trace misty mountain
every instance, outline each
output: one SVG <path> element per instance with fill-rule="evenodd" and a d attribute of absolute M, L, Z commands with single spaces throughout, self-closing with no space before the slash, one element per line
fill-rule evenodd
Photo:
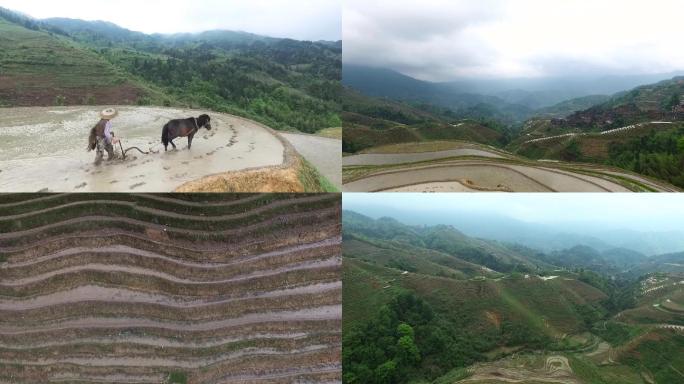
<path fill-rule="evenodd" d="M 579 245 L 591 247 L 599 252 L 614 252 L 617 247 L 648 256 L 684 251 L 684 231 L 661 231 L 645 232 L 604 228 L 594 224 L 577 222 L 548 224 L 525 222 L 503 215 L 462 210 L 456 213 L 452 212 L 425 211 L 418 215 L 412 209 L 391 209 L 379 206 L 363 206 L 355 205 L 352 209 L 374 218 L 388 216 L 407 224 L 428 226 L 440 224 L 450 225 L 467 236 L 523 245 L 540 251 L 547 252 L 569 249 Z M 630 259 L 638 258 L 637 254 L 631 254 Z"/>
<path fill-rule="evenodd" d="M 639 265 L 649 260 L 649 258 L 642 254 L 629 249 L 621 248 L 614 248 L 603 251 L 599 251 L 591 247 L 584 245 L 578 245 L 571 248 L 557 251 L 551 251 L 545 259 L 551 263 L 568 268 L 575 268 L 579 267 L 610 274 L 621 273 L 631 268 Z"/>
<path fill-rule="evenodd" d="M 438 252 L 445 254 L 467 263 L 474 263 L 498 272 L 523 271 L 530 271 L 535 270 L 539 267 L 549 267 L 546 263 L 536 258 L 536 254 L 527 249 L 505 246 L 493 241 L 489 241 L 470 237 L 449 225 L 440 224 L 428 226 L 414 226 L 408 225 L 394 218 L 382 217 L 375 219 L 353 211 L 344 210 L 343 215 L 343 234 L 346 241 L 352 239 L 364 239 L 389 241 L 400 246 L 421 248 Z"/>
<path fill-rule="evenodd" d="M 517 117 L 530 115 L 533 111 L 554 106 L 565 101 L 576 100 L 570 104 L 577 104 L 576 108 L 568 111 L 568 105 L 556 107 L 568 113 L 588 108 L 605 101 L 611 95 L 643 85 L 665 80 L 684 73 L 680 72 L 653 74 L 597 76 L 576 76 L 541 78 L 485 79 L 462 79 L 450 82 L 436 83 L 418 80 L 390 69 L 376 68 L 345 64 L 343 70 L 343 83 L 371 96 L 384 97 L 401 100 L 417 100 L 464 111 L 477 105 L 488 105 L 502 113 L 507 113 Z"/>
<path fill-rule="evenodd" d="M 532 110 L 526 106 L 510 103 L 496 96 L 471 93 L 466 89 L 459 89 L 452 84 L 434 83 L 418 80 L 389 69 L 383 69 L 352 65 L 344 65 L 342 71 L 342 83 L 363 93 L 370 96 L 417 103 L 427 103 L 453 110 L 461 118 L 489 119 L 493 118 L 511 123 L 523 121 L 532 114 Z"/>
<path fill-rule="evenodd" d="M 629 75 L 591 76 L 579 76 L 528 78 L 496 79 L 475 79 L 461 80 L 445 83 L 457 89 L 467 92 L 479 94 L 496 96 L 509 103 L 521 104 L 533 109 L 538 109 L 552 106 L 561 102 L 588 96 L 606 96 L 629 90 L 641 85 L 653 83 L 672 78 L 684 72 Z"/>
<path fill-rule="evenodd" d="M 268 37 L 241 31 L 213 30 L 195 33 L 159 34 L 148 34 L 129 30 L 107 21 L 87 21 L 78 19 L 62 18 L 47 18 L 40 21 L 60 29 L 76 40 L 91 43 L 96 43 L 102 46 L 109 46 L 113 43 L 122 43 L 134 46 L 146 45 L 151 46 L 162 44 L 168 46 L 189 43 L 199 43 L 206 42 L 224 44 L 250 44 L 258 42 L 272 43 L 282 39 Z"/>

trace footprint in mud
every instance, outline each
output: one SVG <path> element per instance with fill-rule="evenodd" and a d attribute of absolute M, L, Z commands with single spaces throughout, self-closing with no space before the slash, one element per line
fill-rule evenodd
<path fill-rule="evenodd" d="M 118 180 L 114 180 L 109 183 L 111 184 L 115 184 L 119 182 Z"/>
<path fill-rule="evenodd" d="M 169 166 L 164 166 L 163 169 L 167 171 L 171 169 L 171 167 Z"/>
<path fill-rule="evenodd" d="M 139 175 L 132 177 L 135 179 L 139 178 L 143 178 L 146 176 L 144 175 Z"/>
<path fill-rule="evenodd" d="M 216 152 L 214 151 L 210 152 L 207 152 L 206 154 L 207 156 L 211 156 Z"/>
<path fill-rule="evenodd" d="M 138 164 L 132 164 L 128 166 L 126 167 L 128 168 L 132 168 L 138 166 Z"/>
<path fill-rule="evenodd" d="M 188 161 L 183 161 L 182 164 L 184 165 L 188 165 L 191 163 Z"/>
<path fill-rule="evenodd" d="M 131 190 L 142 186 L 146 184 L 145 182 L 140 182 L 142 183 L 137 183 L 130 186 L 129 187 Z"/>
<path fill-rule="evenodd" d="M 152 162 L 154 160 L 150 159 L 147 159 L 149 160 L 145 160 L 142 164 L 147 164 Z"/>
<path fill-rule="evenodd" d="M 87 183 L 85 182 L 83 183 L 78 185 L 73 188 L 77 189 L 81 189 L 85 187 L 86 185 L 87 187 Z"/>
<path fill-rule="evenodd" d="M 199 156 L 195 156 L 194 159 L 199 160 L 199 159 L 203 159 L 203 156 L 201 155 Z"/>
<path fill-rule="evenodd" d="M 182 178 L 188 175 L 187 171 L 186 173 L 178 174 L 177 174 L 172 177 L 177 178 Z"/>
<path fill-rule="evenodd" d="M 204 135 L 203 138 L 206 140 L 209 138 L 208 135 Z"/>

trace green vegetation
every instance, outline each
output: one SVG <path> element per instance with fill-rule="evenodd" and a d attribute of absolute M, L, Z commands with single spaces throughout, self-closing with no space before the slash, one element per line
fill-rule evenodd
<path fill-rule="evenodd" d="M 631 340 L 644 333 L 644 327 L 637 325 L 616 322 L 614 321 L 610 321 L 597 325 L 592 329 L 592 333 L 597 335 L 614 346 L 624 345 Z"/>
<path fill-rule="evenodd" d="M 346 65 L 344 69 L 346 87 L 342 93 L 342 118 L 344 122 L 343 149 L 345 153 L 369 152 L 378 147 L 407 143 L 460 140 L 505 148 L 512 153 L 532 159 L 544 159 L 610 165 L 655 178 L 684 188 L 684 129 L 679 122 L 684 118 L 681 108 L 684 91 L 684 78 L 678 77 L 611 95 L 591 95 L 563 101 L 553 106 L 533 110 L 504 102 L 510 99 L 475 94 L 459 93 L 456 86 L 420 81 L 389 70 Z M 519 92 L 523 103 L 535 93 Z M 626 127 L 626 129 L 601 136 L 601 132 Z M 636 186 L 640 190 L 649 191 L 653 188 Z M 511 91 L 512 100 L 517 92 Z M 661 122 L 674 122 L 668 126 Z"/>
<path fill-rule="evenodd" d="M 171 374 L 170 372 L 167 382 L 169 384 L 187 384 L 187 375 L 183 372 L 172 372 Z"/>
<path fill-rule="evenodd" d="M 404 293 L 395 298 L 391 303 L 382 307 L 377 315 L 363 327 L 354 330 L 345 335 L 343 352 L 344 380 L 348 384 L 363 383 L 378 384 L 405 383 L 426 373 L 433 379 L 442 375 L 451 367 L 468 365 L 482 357 L 477 351 L 484 349 L 482 345 L 475 345 L 473 337 L 466 337 L 448 322 L 436 316 L 432 308 L 423 300 L 411 293 Z"/>
<path fill-rule="evenodd" d="M 330 182 L 327 178 L 319 173 L 314 166 L 304 159 L 302 159 L 302 164 L 298 176 L 299 179 L 304 188 L 305 192 L 321 192 L 330 193 L 339 192 L 336 186 Z"/>
<path fill-rule="evenodd" d="M 621 359 L 624 363 L 650 372 L 656 383 L 672 383 L 681 382 L 684 378 L 684 335 L 674 333 L 670 331 L 658 331 L 653 333 L 650 337 L 639 342 L 638 345 L 625 354 Z"/>
<path fill-rule="evenodd" d="M 678 324 L 681 313 L 655 310 L 652 303 L 662 303 L 667 298 L 679 303 L 682 288 L 676 285 L 654 297 L 642 296 L 640 288 L 647 279 L 631 277 L 615 266 L 629 266 L 651 262 L 639 253 L 623 249 L 613 249 L 601 252 L 588 247 L 577 247 L 555 253 L 544 253 L 516 245 L 505 245 L 471 238 L 446 225 L 407 226 L 391 218 L 372 219 L 351 211 L 343 211 L 344 299 L 343 347 L 344 383 L 455 383 L 478 374 L 482 366 L 502 368 L 502 380 L 510 372 L 528 368 L 542 376 L 550 373 L 543 366 L 547 356 L 567 357 L 570 365 L 568 376 L 582 383 L 641 384 L 643 378 L 652 378 L 655 384 L 678 382 L 679 372 L 684 372 L 684 336 L 673 331 L 653 327 L 662 323 Z M 659 274 L 653 286 L 681 281 L 681 277 Z M 482 268 L 486 263 L 498 268 L 497 272 L 486 273 Z M 519 362 L 530 360 L 529 366 Z"/>
<path fill-rule="evenodd" d="M 196 107 L 239 115 L 259 121 L 277 129 L 314 133 L 322 129 L 341 126 L 339 94 L 340 90 L 341 42 L 313 42 L 271 38 L 238 32 L 214 31 L 190 35 L 150 35 L 129 31 L 109 23 L 63 19 L 33 20 L 0 8 L 0 49 L 3 53 L 0 63 L 0 71 L 5 77 L 0 87 L 0 99 L 5 104 L 20 106 L 38 105 L 109 104 L 128 104 Z"/>
<path fill-rule="evenodd" d="M 678 129 L 661 132 L 653 130 L 647 135 L 635 138 L 625 143 L 616 143 L 610 146 L 608 164 L 613 165 L 639 173 L 670 182 L 675 185 L 684 188 L 684 126 Z"/>
<path fill-rule="evenodd" d="M 342 92 L 342 118 L 344 127 L 343 138 L 343 152 L 354 153 L 369 148 L 390 144 L 443 140 L 464 140 L 486 144 L 497 145 L 505 144 L 510 134 L 505 126 L 492 119 L 484 118 L 461 120 L 450 110 L 423 103 L 417 104 L 368 97 L 350 88 L 344 88 Z"/>

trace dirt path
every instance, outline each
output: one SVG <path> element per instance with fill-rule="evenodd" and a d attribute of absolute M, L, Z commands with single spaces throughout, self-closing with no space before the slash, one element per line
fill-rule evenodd
<path fill-rule="evenodd" d="M 274 134 L 253 122 L 227 114 L 209 113 L 212 118 L 212 130 L 201 129 L 196 136 L 191 150 L 187 150 L 187 139 L 176 139 L 178 150 L 165 153 L 160 142 L 161 129 L 169 119 L 196 116 L 206 111 L 199 111 L 153 107 L 119 107 L 119 116 L 113 121 L 114 131 L 123 141 L 124 148 L 136 146 L 146 151 L 150 149 L 160 152 L 147 155 L 129 152 L 127 159 L 105 162 L 96 168 L 93 164 L 94 153 L 85 151 L 90 128 L 98 121 L 98 112 L 105 107 L 90 107 L 16 108 L 0 110 L 0 192 L 21 192 L 45 190 L 56 192 L 168 192 L 185 183 L 208 175 L 225 172 L 279 165 L 284 162 L 284 145 Z"/>
<path fill-rule="evenodd" d="M 342 177 L 341 173 L 342 161 L 342 142 L 341 140 L 322 137 L 313 135 L 290 133 L 281 133 L 282 136 L 291 143 L 294 147 L 303 157 L 317 168 L 317 170 L 339 189 L 342 187 Z"/>

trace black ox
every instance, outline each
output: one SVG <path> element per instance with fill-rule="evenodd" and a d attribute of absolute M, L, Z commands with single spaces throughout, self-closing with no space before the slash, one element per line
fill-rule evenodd
<path fill-rule="evenodd" d="M 209 115 L 203 114 L 196 118 L 193 117 L 185 119 L 178 119 L 172 120 L 165 124 L 162 131 L 162 135 L 161 139 L 166 151 L 169 143 L 176 149 L 176 145 L 172 141 L 178 137 L 188 137 L 188 148 L 190 149 L 194 135 L 198 132 L 200 128 L 204 127 L 208 130 L 212 129 Z"/>

